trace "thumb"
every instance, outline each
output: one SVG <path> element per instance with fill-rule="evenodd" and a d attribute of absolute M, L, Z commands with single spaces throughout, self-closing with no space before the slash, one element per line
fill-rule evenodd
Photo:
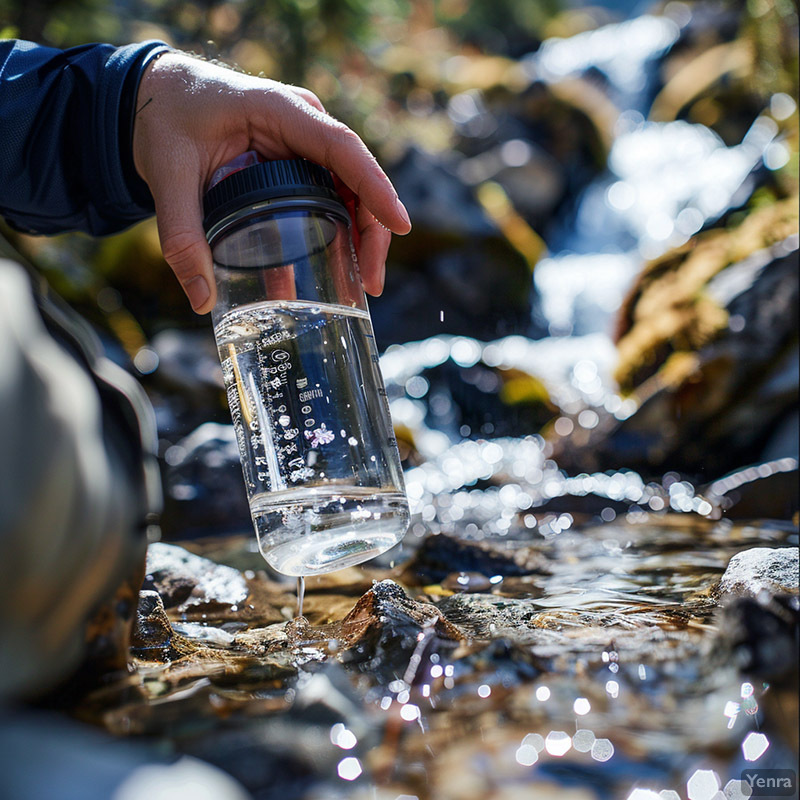
<path fill-rule="evenodd" d="M 216 288 L 213 273 L 212 257 L 202 225 L 202 215 L 200 199 L 197 193 L 197 185 L 177 180 L 174 173 L 170 176 L 173 180 L 160 191 L 153 189 L 159 235 L 163 256 L 176 276 L 188 298 L 194 311 L 199 314 L 206 314 L 214 307 L 216 300 Z"/>

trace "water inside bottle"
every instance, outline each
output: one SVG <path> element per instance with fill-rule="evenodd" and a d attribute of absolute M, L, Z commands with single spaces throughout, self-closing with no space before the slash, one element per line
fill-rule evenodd
<path fill-rule="evenodd" d="M 408 523 L 408 507 L 368 312 L 349 307 L 297 301 L 269 301 L 240 308 L 226 314 L 214 327 L 252 514 L 262 555 L 274 569 L 291 576 L 318 574 L 360 563 L 390 548 L 402 538 Z"/>

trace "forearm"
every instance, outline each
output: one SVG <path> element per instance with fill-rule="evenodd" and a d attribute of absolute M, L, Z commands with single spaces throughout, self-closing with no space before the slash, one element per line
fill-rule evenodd
<path fill-rule="evenodd" d="M 134 104 L 140 76 L 151 59 L 167 47 L 158 41 L 117 48 L 102 44 L 87 45 L 62 51 L 16 40 L 0 41 L 0 215 L 17 228 L 46 235 L 75 229 L 96 235 L 112 233 L 154 213 L 149 190 L 133 168 L 130 134 Z"/>

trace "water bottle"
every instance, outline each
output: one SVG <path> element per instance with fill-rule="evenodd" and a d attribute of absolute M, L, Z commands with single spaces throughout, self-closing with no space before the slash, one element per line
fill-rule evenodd
<path fill-rule="evenodd" d="M 231 172 L 210 187 L 204 199 L 204 226 L 213 256 L 217 296 L 212 318 L 254 526 L 262 555 L 274 569 L 286 575 L 304 576 L 329 572 L 366 561 L 400 542 L 408 526 L 409 514 L 402 473 L 368 307 L 361 284 L 348 213 L 328 171 L 304 159 L 259 162 Z"/>

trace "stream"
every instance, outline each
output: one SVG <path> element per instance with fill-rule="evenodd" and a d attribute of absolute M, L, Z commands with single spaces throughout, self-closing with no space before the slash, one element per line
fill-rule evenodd
<path fill-rule="evenodd" d="M 363 567 L 306 579 L 299 605 L 292 582 L 266 570 L 250 530 L 151 545 L 133 652 L 137 672 L 90 695 L 79 714 L 118 735 L 146 738 L 222 767 L 259 800 L 294 798 L 305 800 L 545 800 L 737 800 L 751 795 L 743 770 L 797 767 L 797 520 L 729 514 L 731 493 L 753 485 L 757 494 L 796 477 L 797 455 L 780 447 L 760 464 L 729 464 L 730 470 L 698 477 L 671 470 L 655 477 L 621 460 L 616 468 L 563 468 L 636 416 L 647 398 L 619 393 L 614 378 L 618 352 L 611 333 L 615 318 L 643 263 L 683 244 L 744 202 L 767 166 L 780 162 L 785 150 L 776 121 L 797 111 L 789 95 L 775 96 L 737 143 L 727 144 L 707 126 L 680 120 L 659 123 L 645 118 L 656 91 L 656 64 L 692 21 L 689 6 L 672 2 L 663 16 L 646 15 L 564 39 L 552 39 L 518 62 L 531 82 L 556 83 L 592 71 L 603 76 L 605 92 L 618 109 L 606 169 L 585 186 L 573 211 L 554 227 L 532 277 L 545 336 L 513 335 L 489 341 L 447 334 L 389 346 L 380 361 L 405 464 L 412 521 L 404 543 Z M 524 414 L 507 431 L 493 401 L 511 386 L 510 375 L 526 393 L 544 391 L 546 416 L 526 432 Z M 725 572 L 733 556 L 762 547 L 788 578 L 765 577 L 757 557 L 740 578 Z M 504 165 L 525 168 L 530 153 L 512 139 Z M 781 238 L 775 258 L 796 257 L 797 235 Z M 462 128 L 470 122 L 469 102 L 450 102 Z"/>

